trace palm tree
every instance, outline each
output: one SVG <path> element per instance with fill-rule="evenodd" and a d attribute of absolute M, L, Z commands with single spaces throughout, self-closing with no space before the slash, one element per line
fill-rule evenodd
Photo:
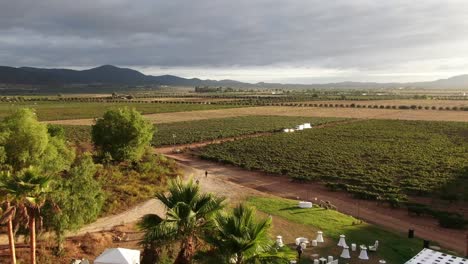
<path fill-rule="evenodd" d="M 41 175 L 35 170 L 32 167 L 14 175 L 8 174 L 3 174 L 0 186 L 0 190 L 8 195 L 14 202 L 15 209 L 28 223 L 30 235 L 30 264 L 36 264 L 36 222 L 39 218 L 41 222 L 40 211 L 41 207 L 44 205 L 49 189 L 49 185 L 51 181 L 51 178 Z"/>
<path fill-rule="evenodd" d="M 224 212 L 217 215 L 214 220 L 215 226 L 215 230 L 207 239 L 210 243 L 216 247 L 216 251 L 227 264 L 233 261 L 237 264 L 262 262 L 269 263 L 281 262 L 282 263 L 288 263 L 288 255 L 277 253 L 273 247 L 274 244 L 268 235 L 272 224 L 271 216 L 261 221 L 256 219 L 254 209 L 241 204 L 235 207 L 231 213 Z"/>
<path fill-rule="evenodd" d="M 180 249 L 174 264 L 187 264 L 191 262 L 196 250 L 200 238 L 211 222 L 212 217 L 223 207 L 224 198 L 217 197 L 212 194 L 205 193 L 201 193 L 199 185 L 190 180 L 184 184 L 181 179 L 177 179 L 169 182 L 168 194 L 159 193 L 155 196 L 167 207 L 167 212 L 164 219 L 154 214 L 145 215 L 139 222 L 139 226 L 145 233 L 142 244 L 155 248 L 180 241 Z"/>
<path fill-rule="evenodd" d="M 16 264 L 16 254 L 14 237 L 13 224 L 13 219 L 16 211 L 14 206 L 11 206 L 10 202 L 9 201 L 6 197 L 1 199 L 5 201 L 4 203 L 4 207 L 6 208 L 0 208 L 0 224 L 7 224 L 8 235 L 10 254 L 10 260 L 12 264 Z M 4 179 L 3 178 L 4 173 L 2 173 L 0 177 L 0 181 Z M 1 186 L 1 181 L 0 184 Z"/>
<path fill-rule="evenodd" d="M 10 172 L 0 172 L 0 194 L 2 195 L 2 199 L 4 208 L 1 208 L 1 215 L 0 224 L 7 224 L 7 229 L 9 242 L 10 254 L 10 260 L 12 264 L 16 264 L 16 255 L 13 224 L 13 219 L 15 216 L 16 210 L 16 206 L 11 206 L 10 195 L 8 191 L 4 190 L 3 186 L 6 184 L 6 180 L 8 180 L 10 176 Z"/>

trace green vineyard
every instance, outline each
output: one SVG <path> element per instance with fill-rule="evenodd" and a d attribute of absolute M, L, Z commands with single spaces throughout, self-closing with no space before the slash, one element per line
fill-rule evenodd
<path fill-rule="evenodd" d="M 291 133 L 286 133 L 263 137 L 245 139 L 226 143 L 209 145 L 200 150 L 201 158 L 229 163 L 251 170 L 259 170 L 278 175 L 287 175 L 296 180 L 321 180 L 331 190 L 344 190 L 350 192 L 355 198 L 385 201 L 395 206 L 406 200 L 407 194 L 418 195 L 440 195 L 445 190 L 456 195 L 461 199 L 467 199 L 468 163 L 468 123 L 408 121 L 368 120 Z"/>
<path fill-rule="evenodd" d="M 154 136 L 152 144 L 155 146 L 159 146 L 177 144 L 185 144 L 223 138 L 239 136 L 263 132 L 272 132 L 280 130 L 283 128 L 292 128 L 302 123 L 309 122 L 312 126 L 345 120 L 342 118 L 327 118 L 305 117 L 271 116 L 242 116 L 244 117 L 223 118 L 181 122 L 167 123 L 156 125 L 156 132 Z M 63 126 L 68 140 L 75 142 L 85 142 L 91 140 L 91 126 Z"/>

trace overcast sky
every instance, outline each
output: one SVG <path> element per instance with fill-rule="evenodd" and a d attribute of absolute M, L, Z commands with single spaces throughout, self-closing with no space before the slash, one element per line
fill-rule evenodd
<path fill-rule="evenodd" d="M 147 74 L 171 74 L 187 77 L 195 77 L 215 79 L 232 79 L 254 82 L 260 81 L 306 83 L 344 81 L 416 81 L 450 77 L 454 75 L 468 73 L 468 1 L 442 0 L 438 1 L 428 0 L 361 0 L 276 0 L 186 0 L 0 0 L 0 65 L 23 66 L 88 68 L 106 64 L 135 68 Z"/>

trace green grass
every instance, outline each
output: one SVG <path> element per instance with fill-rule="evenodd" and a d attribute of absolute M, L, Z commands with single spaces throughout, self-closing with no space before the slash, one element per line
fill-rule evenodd
<path fill-rule="evenodd" d="M 156 125 L 156 132 L 152 144 L 158 146 L 175 144 L 183 144 L 206 141 L 216 139 L 252 134 L 262 132 L 272 132 L 288 127 L 294 127 L 302 123 L 308 122 L 315 125 L 344 120 L 341 118 L 326 118 L 304 117 L 270 116 L 243 116 L 245 117 L 222 118 L 192 121 L 165 123 Z M 90 126 L 75 126 L 63 125 L 67 139 L 74 142 L 87 142 L 91 141 L 91 130 Z M 175 138 L 172 137 L 175 133 Z"/>
<path fill-rule="evenodd" d="M 352 193 L 357 198 L 373 200 L 377 199 L 391 202 L 397 199 L 405 199 L 405 194 L 424 195 L 437 195 L 436 191 L 440 191 L 450 185 L 459 189 L 450 189 L 456 193 L 464 194 L 468 188 L 466 179 L 468 154 L 468 123 L 385 120 L 366 120 L 292 133 L 283 133 L 265 137 L 251 138 L 206 146 L 201 151 L 201 157 L 217 161 L 221 161 L 254 170 L 259 170 L 282 175 L 287 175 L 296 179 L 317 180 L 327 182 L 328 186 L 338 190 L 342 189 Z"/>
<path fill-rule="evenodd" d="M 333 241 L 330 246 L 319 248 L 321 256 L 332 254 L 331 252 L 337 252 L 337 243 L 341 234 L 345 234 L 348 246 L 352 243 L 370 245 L 374 243 L 375 240 L 379 240 L 379 247 L 377 253 L 368 253 L 373 260 L 380 259 L 384 259 L 389 263 L 403 263 L 411 258 L 422 249 L 422 240 L 418 239 L 409 239 L 401 234 L 385 230 L 376 226 L 365 223 L 359 224 L 353 224 L 357 219 L 332 210 L 327 210 L 317 207 L 310 209 L 301 209 L 297 207 L 297 201 L 280 198 L 250 197 L 247 202 L 250 206 L 255 206 L 258 210 L 274 216 L 279 216 L 289 221 L 305 225 L 312 227 L 316 230 L 320 230 L 324 232 L 324 240 L 332 239 Z M 348 263 L 358 263 L 355 258 Z M 297 234 L 297 236 L 305 236 L 305 234 Z M 315 234 L 310 235 L 315 237 Z"/>
<path fill-rule="evenodd" d="M 0 103 L 0 119 L 11 114 L 15 110 L 26 107 L 35 109 L 39 120 L 43 121 L 52 120 L 75 119 L 101 117 L 105 111 L 112 108 L 125 107 L 125 106 L 135 108 L 143 114 L 190 111 L 231 108 L 238 107 L 241 106 L 229 105 L 203 104 L 187 104 L 143 103 L 120 103 L 86 102 L 23 102 L 19 103 Z"/>

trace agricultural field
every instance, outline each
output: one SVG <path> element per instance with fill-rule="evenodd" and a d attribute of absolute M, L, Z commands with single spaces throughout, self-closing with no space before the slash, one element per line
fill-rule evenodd
<path fill-rule="evenodd" d="M 372 105 L 385 106 L 413 106 L 431 107 L 435 106 L 438 110 L 440 106 L 441 107 L 451 107 L 468 107 L 468 100 L 439 100 L 407 99 L 385 100 L 363 100 L 326 100 L 304 101 L 300 101 L 296 103 L 317 104 L 349 105 L 353 104 L 357 105 L 366 106 Z"/>
<path fill-rule="evenodd" d="M 211 140 L 245 135 L 263 132 L 271 132 L 278 131 L 284 128 L 293 128 L 298 125 L 304 123 L 311 123 L 312 126 L 317 125 L 344 120 L 343 118 L 322 118 L 300 117 L 276 116 L 244 116 L 242 117 L 224 118 L 193 121 L 189 121 L 161 124 L 157 125 L 157 131 L 153 140 L 153 145 L 157 146 L 174 144 L 185 144 L 197 142 L 201 142 Z"/>
<path fill-rule="evenodd" d="M 152 144 L 155 146 L 159 146 L 175 144 L 185 144 L 205 141 L 223 138 L 233 137 L 263 132 L 272 132 L 280 130 L 284 128 L 291 128 L 303 123 L 311 123 L 313 126 L 318 125 L 346 120 L 342 118 L 325 118 L 303 117 L 273 116 L 244 116 L 240 117 L 224 118 L 166 123 L 156 125 L 156 132 Z M 89 142 L 91 139 L 91 128 L 88 126 L 63 126 L 68 140 L 75 142 Z"/>
<path fill-rule="evenodd" d="M 446 193 L 455 194 L 454 200 L 468 200 L 466 191 L 468 187 L 467 175 L 468 145 L 468 123 L 378 120 L 364 120 L 317 129 L 313 129 L 292 133 L 286 133 L 209 145 L 198 151 L 202 158 L 229 163 L 251 170 L 258 170 L 280 175 L 287 175 L 297 180 L 323 181 L 331 190 L 344 190 L 352 193 L 355 198 L 384 201 L 396 206 L 406 199 L 408 194 L 422 196 L 437 196 Z"/>
<path fill-rule="evenodd" d="M 0 103 L 0 119 L 10 114 L 15 110 L 21 108 L 34 108 L 40 121 L 57 120 L 72 119 L 93 118 L 101 116 L 107 110 L 111 108 L 126 107 L 135 108 L 143 114 L 166 113 L 170 112 L 193 111 L 216 109 L 222 109 L 238 107 L 233 105 L 189 104 L 177 104 L 173 103 L 169 104 L 153 103 L 132 103 L 88 102 L 62 102 L 58 101 L 48 102 L 41 101 L 37 102 Z"/>
<path fill-rule="evenodd" d="M 384 259 L 389 263 L 403 263 L 415 255 L 421 250 L 422 242 L 420 239 L 407 239 L 403 235 L 388 231 L 367 223 L 356 224 L 358 220 L 350 216 L 342 214 L 336 211 L 323 209 L 319 207 L 315 207 L 311 209 L 301 209 L 297 207 L 297 201 L 280 198 L 256 197 L 252 197 L 247 200 L 247 204 L 255 207 L 260 211 L 273 216 L 274 227 L 276 227 L 275 223 L 281 222 L 279 218 L 284 219 L 291 223 L 302 225 L 310 228 L 307 233 L 296 233 L 294 237 L 299 237 L 303 236 L 314 240 L 316 236 L 316 231 L 320 230 L 324 232 L 324 237 L 325 243 L 320 245 L 310 251 L 307 248 L 303 259 L 300 263 L 312 263 L 309 252 L 324 256 L 333 255 L 336 259 L 341 253 L 341 248 L 336 246 L 341 234 L 346 235 L 346 240 L 349 247 L 351 243 L 370 245 L 373 244 L 375 240 L 379 240 L 379 247 L 377 252 L 369 252 L 370 260 L 365 263 L 378 263 L 378 259 Z M 351 264 L 358 263 L 362 263 L 357 257 L 360 251 L 354 252 L 350 251 L 352 259 L 345 261 Z M 275 232 L 283 232 L 276 234 L 285 236 L 286 232 L 298 232 L 299 228 L 293 229 L 283 228 L 282 230 L 278 228 Z M 289 241 L 283 241 L 287 244 L 292 244 L 294 240 Z"/>

